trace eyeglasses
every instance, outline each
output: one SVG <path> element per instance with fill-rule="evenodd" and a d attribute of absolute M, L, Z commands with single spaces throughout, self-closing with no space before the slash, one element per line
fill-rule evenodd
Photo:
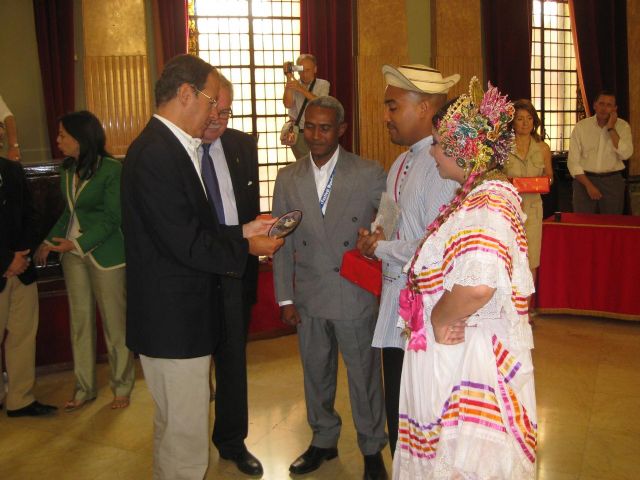
<path fill-rule="evenodd" d="M 203 95 L 208 101 L 210 105 L 210 108 L 213 108 L 217 106 L 217 100 L 213 98 L 197 88 L 195 85 L 192 85 L 193 89 L 197 92 Z"/>
<path fill-rule="evenodd" d="M 233 114 L 232 109 L 224 109 L 218 111 L 218 117 L 222 119 L 227 119 L 231 118 Z"/>

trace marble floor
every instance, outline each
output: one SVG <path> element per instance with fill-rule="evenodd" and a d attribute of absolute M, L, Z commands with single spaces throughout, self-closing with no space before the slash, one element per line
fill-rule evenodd
<path fill-rule="evenodd" d="M 534 330 L 536 345 L 534 352 L 539 426 L 538 480 L 634 480 L 640 477 L 640 417 L 636 410 L 640 405 L 640 323 L 567 316 L 538 316 Z M 97 400 L 82 410 L 70 414 L 62 413 L 50 418 L 10 418 L 0 413 L 0 480 L 77 480 L 150 479 L 152 446 L 152 402 L 138 364 L 138 379 L 130 407 L 121 411 L 109 410 L 108 367 L 102 363 L 99 367 L 100 394 Z M 250 342 L 248 349 L 250 389 L 250 430 L 246 445 L 262 462 L 265 469 L 264 480 L 288 479 L 288 465 L 309 445 L 310 433 L 306 423 L 301 371 L 295 335 L 275 339 Z M 362 475 L 362 458 L 357 449 L 354 430 L 350 415 L 345 373 L 341 366 L 336 409 L 342 414 L 344 424 L 337 457 L 304 479 L 359 479 Z M 62 406 L 72 389 L 72 372 L 66 371 L 41 376 L 38 380 L 37 397 L 41 401 Z M 246 479 L 232 463 L 220 459 L 212 448 L 207 479 Z M 391 461 L 386 448 L 385 460 L 389 469 Z"/>

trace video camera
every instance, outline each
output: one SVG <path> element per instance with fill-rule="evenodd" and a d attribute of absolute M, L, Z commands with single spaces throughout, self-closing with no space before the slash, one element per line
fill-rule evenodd
<path fill-rule="evenodd" d="M 293 74 L 295 72 L 302 72 L 303 70 L 303 66 L 301 65 L 297 65 L 293 62 L 287 61 L 289 62 L 284 62 L 283 66 L 283 70 L 285 75 L 289 74 Z"/>

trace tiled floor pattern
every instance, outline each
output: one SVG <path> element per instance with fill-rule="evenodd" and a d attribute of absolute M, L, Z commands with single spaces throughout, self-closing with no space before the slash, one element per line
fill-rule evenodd
<path fill-rule="evenodd" d="M 534 359 L 536 371 L 539 429 L 538 480 L 637 480 L 640 474 L 640 323 L 567 316 L 541 316 L 536 318 Z M 51 418 L 9 418 L 0 413 L 0 479 L 5 480 L 112 480 L 149 479 L 151 470 L 152 421 L 153 405 L 138 364 L 138 379 L 129 409 L 114 411 L 109 409 L 108 366 L 101 363 L 98 372 L 101 389 L 98 399 L 82 410 L 69 414 L 61 413 Z M 288 479 L 288 465 L 309 445 L 310 433 L 306 421 L 301 372 L 295 335 L 250 343 L 248 348 L 250 389 L 250 430 L 246 445 L 264 464 L 266 480 Z M 336 407 L 344 419 L 338 459 L 326 463 L 317 471 L 303 479 L 361 479 L 363 467 L 350 414 L 345 372 L 341 365 Z M 39 400 L 61 406 L 70 394 L 73 382 L 71 371 L 40 376 L 36 392 Z M 219 459 L 217 451 L 212 448 L 207 479 L 235 479 L 248 478 L 238 472 L 232 463 Z M 385 460 L 390 471 L 391 460 L 386 448 Z"/>

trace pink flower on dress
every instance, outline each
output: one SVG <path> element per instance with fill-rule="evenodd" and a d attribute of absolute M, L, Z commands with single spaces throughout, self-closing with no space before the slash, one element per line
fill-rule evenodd
<path fill-rule="evenodd" d="M 409 335 L 408 350 L 415 350 L 413 351 L 426 350 L 427 345 L 424 321 L 424 311 L 422 295 L 413 291 L 409 288 L 405 288 L 400 292 L 399 301 L 399 314 L 404 321 Z"/>

